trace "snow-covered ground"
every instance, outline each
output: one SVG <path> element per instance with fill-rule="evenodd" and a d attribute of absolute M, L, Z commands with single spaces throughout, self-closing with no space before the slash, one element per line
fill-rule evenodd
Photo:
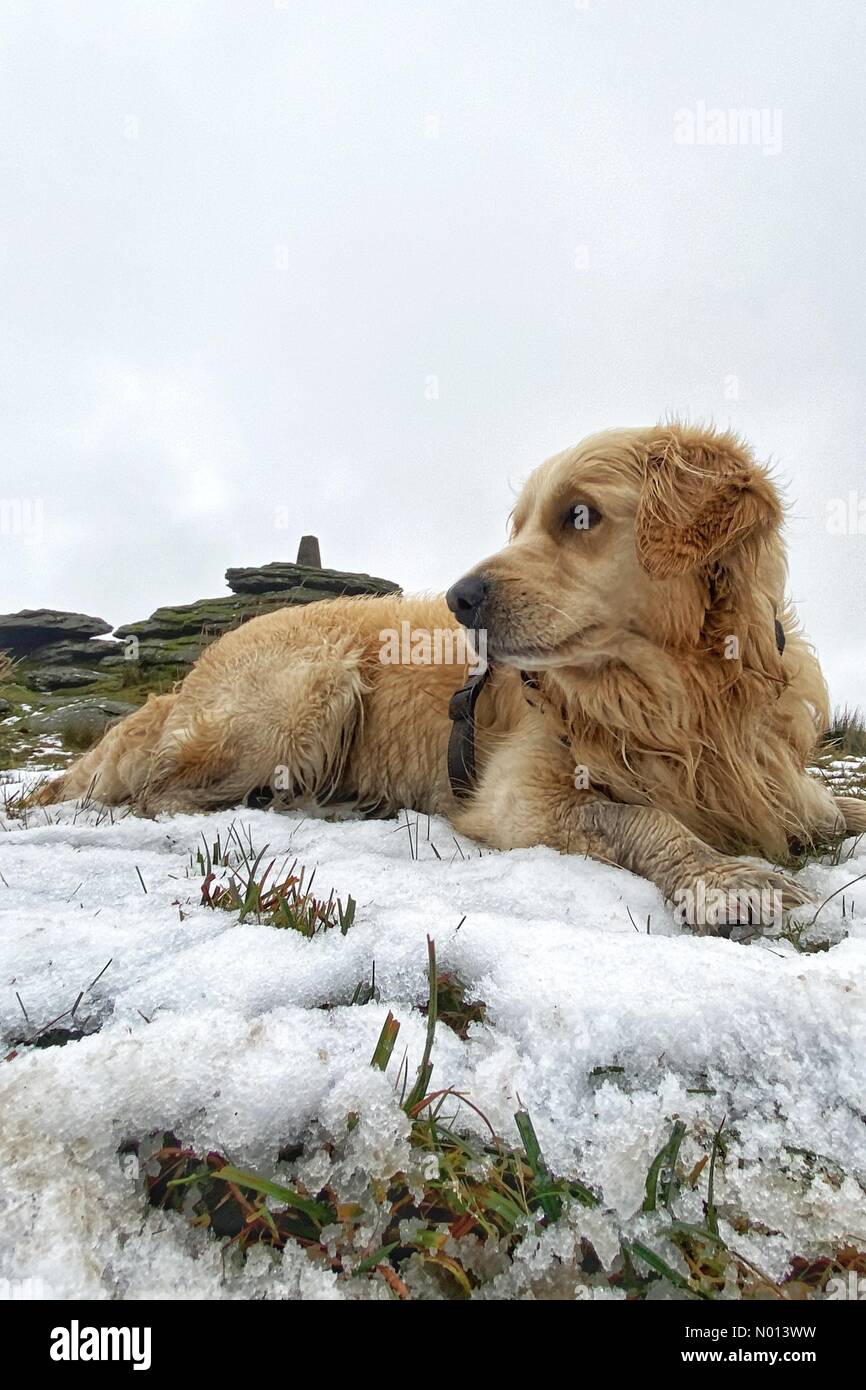
<path fill-rule="evenodd" d="M 529 1110 L 550 1169 L 593 1185 L 603 1194 L 602 1212 L 578 1210 L 538 1245 L 529 1239 L 493 1296 L 525 1296 L 539 1270 L 586 1232 L 607 1266 L 624 1231 L 663 1248 L 655 1217 L 640 1214 L 648 1166 L 679 1116 L 689 1126 L 681 1157 L 686 1169 L 699 1162 L 726 1116 L 727 1154 L 715 1177 L 721 1230 L 743 1256 L 780 1278 L 794 1255 L 830 1254 L 845 1245 L 866 1246 L 866 879 L 844 894 L 848 938 L 822 954 L 800 954 L 784 939 L 743 944 L 692 936 L 677 926 L 653 885 L 626 872 L 541 848 L 501 854 L 456 841 L 443 821 L 420 821 L 417 859 L 404 822 L 329 822 L 257 812 L 149 820 L 114 818 L 68 805 L 0 829 L 0 1023 L 6 1047 L 63 1013 L 105 968 L 75 1014 L 93 1033 L 64 1047 L 22 1048 L 0 1066 L 0 1280 L 35 1280 L 46 1295 L 61 1297 L 384 1297 L 385 1284 L 337 1280 L 294 1251 L 222 1270 L 219 1242 L 176 1215 L 147 1207 L 134 1163 L 117 1157 L 122 1142 L 170 1129 L 184 1142 L 270 1176 L 279 1146 L 344 1130 L 347 1113 L 358 1112 L 352 1161 L 337 1181 L 411 1168 L 406 1119 L 393 1088 L 397 1057 L 406 1045 L 412 1071 L 423 1048 L 428 934 L 435 939 L 440 969 L 458 974 L 488 1011 L 466 1040 L 438 1025 L 432 1084 L 465 1090 L 508 1142 L 519 1142 L 512 1118 L 520 1102 Z M 357 899 L 357 920 L 345 936 L 333 930 L 311 940 L 198 905 L 201 874 L 189 857 L 236 821 L 254 842 L 317 869 L 317 888 Z M 866 848 L 843 863 L 807 866 L 801 876 L 819 902 L 866 871 Z M 386 1075 L 370 1068 L 370 1058 L 389 1007 L 402 1024 L 396 1059 Z M 382 1001 L 358 1007 L 348 1001 L 373 964 Z M 706 1173 L 679 1213 L 700 1221 Z M 842 893 L 825 906 L 820 921 L 841 922 Z M 460 1124 L 483 1128 L 467 1107 Z"/>

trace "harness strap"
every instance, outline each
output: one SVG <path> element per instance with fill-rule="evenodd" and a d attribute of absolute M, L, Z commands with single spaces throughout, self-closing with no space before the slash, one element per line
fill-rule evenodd
<path fill-rule="evenodd" d="M 479 697 L 491 673 L 488 665 L 484 670 L 470 678 L 466 684 L 452 694 L 449 704 L 449 715 L 452 725 L 448 746 L 447 761 L 448 776 L 454 796 L 461 800 L 472 792 L 476 778 L 475 737 L 474 711 Z"/>

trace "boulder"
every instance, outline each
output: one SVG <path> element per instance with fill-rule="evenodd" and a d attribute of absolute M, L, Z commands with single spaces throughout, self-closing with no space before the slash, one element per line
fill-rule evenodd
<path fill-rule="evenodd" d="M 112 723 L 136 710 L 138 706 L 132 704 L 95 697 L 78 700 L 53 710 L 28 713 L 22 722 L 28 732 L 59 737 L 68 742 L 84 747 L 99 738 Z"/>
<path fill-rule="evenodd" d="M 28 655 L 33 649 L 65 638 L 82 639 L 111 633 L 111 626 L 101 619 L 87 615 L 59 610 L 38 609 L 34 610 L 22 610 L 16 613 L 0 615 L 0 650 L 8 651 L 17 656 Z"/>
<path fill-rule="evenodd" d="M 105 678 L 105 674 L 95 670 L 70 667 L 42 666 L 27 673 L 27 683 L 31 688 L 41 691 L 59 691 L 89 685 Z"/>
<path fill-rule="evenodd" d="M 188 604 L 158 608 L 149 618 L 123 625 L 116 629 L 115 635 L 122 640 L 135 635 L 139 640 L 146 638 L 175 639 L 187 637 L 200 638 L 203 632 L 214 631 L 220 633 L 254 615 L 260 608 L 254 600 L 229 595 L 220 598 L 204 599 Z"/>
<path fill-rule="evenodd" d="M 114 672 L 133 662 L 142 667 L 189 667 L 195 662 L 206 644 L 202 638 L 136 638 L 137 647 L 118 643 L 116 653 L 104 658 L 99 670 Z"/>
<path fill-rule="evenodd" d="M 307 593 L 321 599 L 346 595 L 382 595 L 400 592 L 400 586 L 389 580 L 362 573 L 343 572 L 307 564 L 296 564 L 288 562 L 272 562 L 260 567 L 229 568 L 226 572 L 226 583 L 235 594 L 289 593 L 293 595 L 289 602 L 314 601 Z"/>
<path fill-rule="evenodd" d="M 123 649 L 120 643 L 114 641 L 95 639 L 90 640 L 72 639 L 63 639 L 44 644 L 30 650 L 27 655 L 28 661 L 33 664 L 56 666 L 62 665 L 97 664 L 118 654 L 122 657 Z"/>

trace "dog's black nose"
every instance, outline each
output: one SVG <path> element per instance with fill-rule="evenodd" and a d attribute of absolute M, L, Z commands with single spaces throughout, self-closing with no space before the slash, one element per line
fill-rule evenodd
<path fill-rule="evenodd" d="M 487 595 L 488 587 L 486 580 L 476 575 L 470 574 L 457 581 L 446 593 L 446 601 L 449 608 L 461 624 L 469 629 L 477 626 L 477 618 L 482 604 Z"/>

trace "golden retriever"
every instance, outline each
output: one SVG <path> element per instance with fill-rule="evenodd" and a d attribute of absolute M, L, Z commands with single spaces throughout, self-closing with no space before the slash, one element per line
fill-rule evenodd
<path fill-rule="evenodd" d="M 447 816 L 457 831 L 501 850 L 541 844 L 614 863 L 652 880 L 689 922 L 706 931 L 754 920 L 753 908 L 729 910 L 733 895 L 768 893 L 788 911 L 806 900 L 791 877 L 731 855 L 751 853 L 784 863 L 792 846 L 866 828 L 866 804 L 834 796 L 804 769 L 828 716 L 824 677 L 786 599 L 781 502 L 767 471 L 731 433 L 671 424 L 601 433 L 547 461 L 531 476 L 516 505 L 508 544 L 457 582 L 444 599 L 394 597 L 333 600 L 259 616 L 208 647 L 175 693 L 152 697 L 40 794 L 51 801 L 84 795 L 149 814 L 230 807 L 266 787 L 287 805 L 350 806 L 387 815 L 405 807 Z M 486 642 L 490 676 L 476 696 L 474 777 L 466 755 L 467 786 L 449 780 L 449 702 L 472 666 L 474 648 L 460 650 L 461 623 Z"/>

